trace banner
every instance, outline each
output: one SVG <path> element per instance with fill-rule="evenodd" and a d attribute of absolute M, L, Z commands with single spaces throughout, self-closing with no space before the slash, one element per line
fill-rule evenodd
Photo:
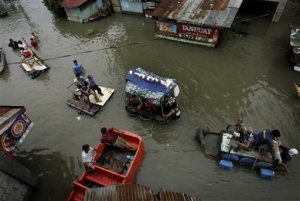
<path fill-rule="evenodd" d="M 212 35 L 218 34 L 218 29 L 216 28 L 200 26 L 185 24 L 178 24 L 178 33 L 181 34 L 186 34 L 198 37 L 212 38 L 214 36 Z"/>
<path fill-rule="evenodd" d="M 17 142 L 22 143 L 29 132 L 33 125 L 33 123 L 25 114 L 21 114 L 17 116 L 17 117 L 10 127 L 3 133 L 1 134 L 0 139 L 0 150 L 2 149 L 7 152 L 9 152 L 13 151 L 15 147 Z"/>
<path fill-rule="evenodd" d="M 16 119 L 8 130 L 7 130 L 9 134 L 10 134 L 17 139 L 20 139 L 22 136 L 26 131 L 31 123 L 31 120 L 24 114 L 20 114 Z"/>

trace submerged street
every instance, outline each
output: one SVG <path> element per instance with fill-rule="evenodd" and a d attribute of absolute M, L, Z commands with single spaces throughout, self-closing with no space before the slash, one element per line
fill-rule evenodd
<path fill-rule="evenodd" d="M 229 124 L 241 119 L 257 133 L 266 128 L 275 128 L 281 131 L 283 144 L 300 150 L 300 101 L 294 88 L 294 83 L 300 81 L 300 73 L 293 70 L 289 58 L 289 22 L 300 23 L 300 5 L 289 1 L 279 23 L 271 23 L 272 16 L 255 18 L 242 28 L 248 35 L 238 34 L 230 30 L 223 30 L 221 42 L 215 49 L 154 38 L 154 20 L 140 16 L 116 14 L 92 23 L 82 24 L 54 17 L 40 1 L 7 1 L 9 16 L 0 20 L 0 45 L 5 51 L 8 67 L 0 76 L 0 105 L 24 105 L 34 125 L 23 144 L 19 145 L 15 153 L 15 158 L 39 176 L 40 182 L 32 200 L 39 201 L 65 200 L 71 191 L 73 180 L 81 176 L 84 169 L 81 162 L 81 146 L 87 143 L 95 147 L 100 140 L 100 128 L 105 127 L 115 127 L 137 133 L 145 140 L 145 153 L 143 161 L 136 178 L 136 183 L 148 186 L 157 192 L 160 188 L 181 192 L 198 197 L 203 201 L 218 200 L 299 200 L 300 170 L 300 159 L 298 155 L 288 164 L 289 172 L 286 176 L 278 175 L 273 181 L 263 180 L 255 171 L 236 165 L 232 172 L 219 169 L 217 160 L 205 157 L 194 137 L 198 128 L 209 126 L 213 131 L 218 132 Z M 132 67 L 140 67 L 163 76 L 176 79 L 181 91 L 178 98 L 181 110 L 181 119 L 165 124 L 160 124 L 154 121 L 145 121 L 127 114 L 124 107 L 125 93 L 125 76 Z M 114 95 L 94 118 L 80 113 L 64 103 L 73 95 L 67 88 L 74 80 L 72 65 L 74 58 L 83 65 L 87 74 L 91 74 L 99 85 L 115 89 Z M 51 69 L 35 79 L 31 79 L 21 70 L 19 54 L 7 47 L 9 39 L 19 40 L 23 38 L 28 42 L 32 31 L 38 34 L 40 41 L 37 53 Z"/>

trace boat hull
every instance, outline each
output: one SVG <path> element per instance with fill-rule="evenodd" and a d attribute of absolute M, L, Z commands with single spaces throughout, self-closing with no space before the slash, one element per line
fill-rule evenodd
<path fill-rule="evenodd" d="M 118 148 L 100 143 L 96 148 L 96 152 L 94 156 L 94 160 L 96 161 L 95 170 L 89 173 L 85 171 L 79 179 L 73 182 L 73 189 L 69 196 L 67 200 L 70 201 L 83 201 L 85 191 L 91 188 L 98 187 L 102 187 L 116 185 L 120 185 L 128 183 L 132 183 L 142 162 L 144 151 L 144 143 L 142 138 L 138 135 L 132 132 L 128 131 L 122 131 L 119 135 L 123 138 L 127 140 L 132 146 L 137 147 L 137 151 L 132 151 Z M 120 165 L 114 165 L 118 163 Z M 123 166 L 119 168 L 118 166 Z"/>

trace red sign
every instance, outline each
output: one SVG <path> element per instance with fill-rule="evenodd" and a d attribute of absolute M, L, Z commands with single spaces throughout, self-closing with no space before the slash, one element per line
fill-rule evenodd
<path fill-rule="evenodd" d="M 184 24 L 178 24 L 178 28 L 177 33 L 180 35 L 189 35 L 196 38 L 203 38 L 212 39 L 215 37 L 217 38 L 219 34 L 219 30 L 217 28 L 205 27 L 192 25 Z"/>

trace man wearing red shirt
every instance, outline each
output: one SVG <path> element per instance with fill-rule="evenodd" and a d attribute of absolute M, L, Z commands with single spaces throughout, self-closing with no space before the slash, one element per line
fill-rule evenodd
<path fill-rule="evenodd" d="M 110 128 L 106 129 L 104 126 L 101 130 L 102 135 L 100 139 L 101 143 L 115 146 L 121 148 L 123 148 L 134 151 L 136 150 L 136 147 L 134 147 L 128 142 L 123 138 L 118 134 L 122 132 L 115 128 Z"/>

